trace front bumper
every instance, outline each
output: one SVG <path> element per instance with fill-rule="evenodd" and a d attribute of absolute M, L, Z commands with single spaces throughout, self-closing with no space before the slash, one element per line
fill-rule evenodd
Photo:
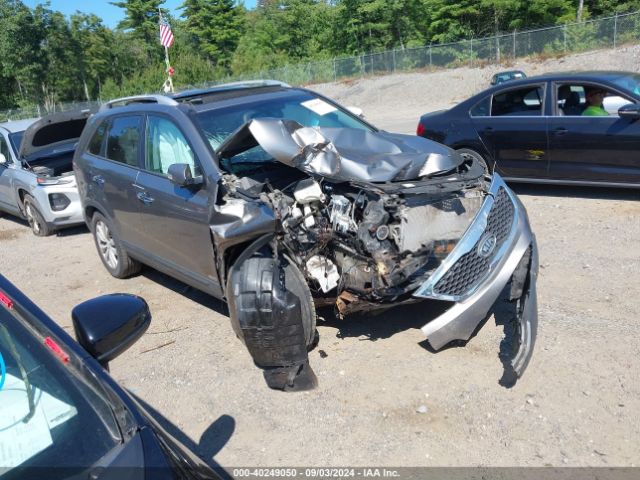
<path fill-rule="evenodd" d="M 514 299 L 518 301 L 518 314 L 519 348 L 511 363 L 517 375 L 521 375 L 528 364 L 533 350 L 537 328 L 536 282 L 538 269 L 538 253 L 535 238 L 531 230 L 526 212 L 520 201 L 508 188 L 496 173 L 490 189 L 491 194 L 458 245 L 441 266 L 413 295 L 418 297 L 454 301 L 452 307 L 422 327 L 423 331 L 432 347 L 437 350 L 454 340 L 468 340 L 479 325 L 485 318 L 511 278 L 522 286 L 521 296 Z M 478 272 L 472 268 L 462 271 L 468 276 L 470 272 L 479 279 L 467 286 L 464 282 L 453 283 L 447 292 L 437 291 L 442 279 L 455 270 L 455 266 L 467 255 L 479 254 L 487 234 L 487 220 L 491 223 L 491 208 L 501 190 L 507 194 L 513 208 L 513 221 L 503 241 L 496 248 L 496 254 L 483 265 L 487 265 L 486 271 Z M 528 265 L 520 265 L 523 258 L 528 261 Z M 460 283 L 466 287 L 464 292 L 459 290 Z M 531 253 L 525 257 L 530 248 Z"/>
<path fill-rule="evenodd" d="M 37 186 L 32 189 L 32 193 L 37 203 L 38 208 L 44 219 L 50 226 L 58 227 L 75 225 L 84 223 L 83 212 L 76 183 L 75 181 L 69 184 L 55 185 Z M 61 194 L 65 196 L 69 199 L 69 204 L 62 210 L 57 211 L 53 210 L 49 198 L 50 194 Z"/>

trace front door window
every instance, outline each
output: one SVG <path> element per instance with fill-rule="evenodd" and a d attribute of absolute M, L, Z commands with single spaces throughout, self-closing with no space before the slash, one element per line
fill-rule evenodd
<path fill-rule="evenodd" d="M 169 166 L 175 164 L 189 164 L 194 175 L 199 175 L 200 173 L 195 160 L 195 155 L 185 137 L 178 127 L 171 121 L 161 117 L 149 116 L 147 124 L 147 137 L 145 167 L 147 171 L 167 175 Z"/>

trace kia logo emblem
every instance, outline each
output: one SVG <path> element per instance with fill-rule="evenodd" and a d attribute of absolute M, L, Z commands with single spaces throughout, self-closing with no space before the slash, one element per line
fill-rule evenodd
<path fill-rule="evenodd" d="M 497 243 L 497 239 L 494 233 L 486 233 L 480 240 L 478 245 L 477 252 L 479 256 L 485 258 L 491 255 L 495 248 Z"/>

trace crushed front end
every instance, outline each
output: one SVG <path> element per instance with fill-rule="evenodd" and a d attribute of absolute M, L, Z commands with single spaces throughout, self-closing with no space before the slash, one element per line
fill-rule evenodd
<path fill-rule="evenodd" d="M 384 133 L 354 132 L 347 129 L 307 129 L 296 124 L 272 120 L 255 120 L 240 131 L 241 144 L 227 144 L 227 155 L 220 155 L 230 173 L 223 179 L 227 192 L 221 211 L 241 199 L 267 207 L 274 229 L 269 256 L 287 259 L 306 280 L 315 307 L 334 304 L 338 317 L 361 311 L 370 311 L 427 299 L 447 302 L 450 307 L 436 318 L 426 320 L 422 329 L 431 345 L 436 350 L 455 340 L 467 340 L 485 318 L 507 284 L 511 281 L 510 299 L 517 303 L 520 345 L 510 364 L 516 377 L 522 374 L 532 354 L 537 324 L 536 290 L 537 250 L 524 208 L 499 175 L 488 176 L 474 159 L 464 159 L 450 149 L 419 138 Z M 276 163 L 251 167 L 246 160 L 256 160 L 243 154 L 259 144 Z"/>

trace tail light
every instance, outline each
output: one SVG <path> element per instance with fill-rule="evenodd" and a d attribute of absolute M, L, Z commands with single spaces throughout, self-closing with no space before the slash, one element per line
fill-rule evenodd
<path fill-rule="evenodd" d="M 417 128 L 416 135 L 420 136 L 424 136 L 426 132 L 426 129 L 423 124 L 419 122 Z"/>

